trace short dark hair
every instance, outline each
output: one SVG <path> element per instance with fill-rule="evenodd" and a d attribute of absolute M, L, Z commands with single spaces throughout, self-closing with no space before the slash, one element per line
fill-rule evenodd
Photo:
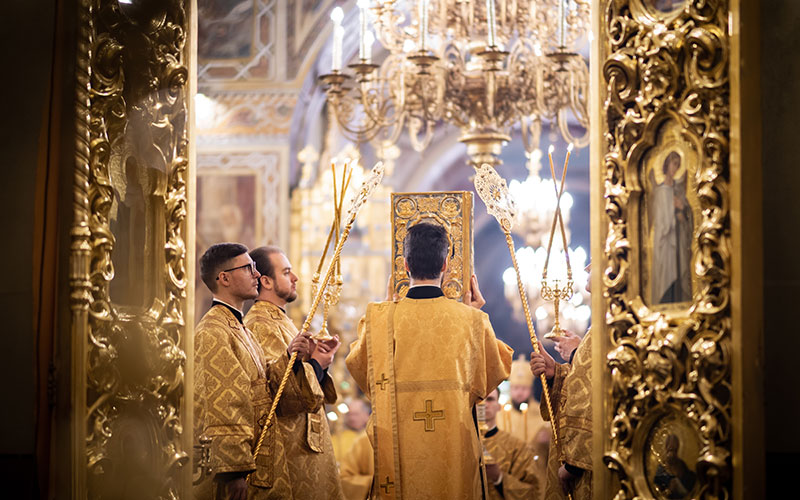
<path fill-rule="evenodd" d="M 257 270 L 261 276 L 267 276 L 275 280 L 275 270 L 270 257 L 273 253 L 283 253 L 281 249 L 275 246 L 263 246 L 248 252 L 254 262 Z M 261 288 L 261 282 L 259 278 L 258 285 L 259 292 Z"/>
<path fill-rule="evenodd" d="M 417 279 L 434 279 L 439 277 L 450 247 L 447 230 L 441 225 L 425 222 L 421 222 L 408 229 L 404 242 L 403 254 L 412 278 Z"/>
<path fill-rule="evenodd" d="M 227 242 L 213 245 L 207 249 L 200 259 L 200 274 L 203 281 L 212 293 L 217 291 L 217 282 L 216 277 L 223 269 L 226 263 L 238 256 L 248 252 L 247 247 L 238 243 L 233 243 Z"/>

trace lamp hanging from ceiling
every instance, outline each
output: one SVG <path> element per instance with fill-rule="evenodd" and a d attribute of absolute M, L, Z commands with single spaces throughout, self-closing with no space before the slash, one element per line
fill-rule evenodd
<path fill-rule="evenodd" d="M 588 145 L 588 65 L 576 49 L 588 39 L 590 0 L 538 0 L 527 2 L 516 0 L 359 0 L 359 58 L 348 66 L 352 75 L 342 67 L 343 13 L 337 6 L 331 17 L 334 23 L 332 70 L 319 78 L 326 86 L 328 100 L 345 135 L 355 142 L 377 141 L 381 145 L 394 144 L 406 128 L 414 149 L 421 151 L 430 143 L 436 123 L 445 122 L 459 127 L 472 164 L 498 164 L 502 146 L 509 141 L 512 127 L 520 126 L 526 151 L 530 154 L 537 148 L 543 119 L 555 123 L 565 139 L 579 147 Z M 380 64 L 373 63 L 371 22 L 377 40 L 388 54 Z M 568 126 L 572 119 L 587 132 L 576 138 Z"/>

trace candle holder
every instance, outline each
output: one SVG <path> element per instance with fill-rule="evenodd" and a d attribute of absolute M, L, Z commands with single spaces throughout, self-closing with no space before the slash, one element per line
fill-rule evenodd
<path fill-rule="evenodd" d="M 550 339 L 561 337 L 563 332 L 560 326 L 560 314 L 559 309 L 560 301 L 565 301 L 572 297 L 574 285 L 569 256 L 569 249 L 563 219 L 560 208 L 561 198 L 564 191 L 567 170 L 572 147 L 571 143 L 568 148 L 562 173 L 560 188 L 557 183 L 552 157 L 553 147 L 548 151 L 549 164 L 556 197 L 556 205 L 547 248 L 547 253 L 543 269 L 540 294 L 545 301 L 553 301 L 554 307 L 554 325 L 551 331 L 546 334 L 543 338 Z M 567 276 L 566 286 L 562 286 L 561 280 L 554 280 L 548 281 L 547 276 L 553 241 L 557 224 L 559 226 L 563 245 Z"/>
<path fill-rule="evenodd" d="M 504 51 L 495 45 L 493 46 L 488 46 L 482 51 L 477 53 L 477 56 L 484 61 L 483 68 L 488 71 L 499 71 L 503 69 L 503 63 L 510 52 Z"/>
<path fill-rule="evenodd" d="M 438 57 L 426 51 L 420 50 L 406 57 L 407 59 L 417 65 L 418 69 L 417 75 L 427 75 L 431 74 L 429 70 L 430 67 L 440 59 Z"/>
<path fill-rule="evenodd" d="M 347 66 L 352 69 L 358 75 L 357 80 L 360 84 L 370 80 L 370 76 L 380 67 L 378 65 L 369 63 L 366 59 L 361 59 L 359 63 L 351 64 Z"/>
<path fill-rule="evenodd" d="M 567 51 L 566 47 L 560 46 L 557 51 L 546 54 L 547 57 L 556 62 L 558 67 L 555 71 L 561 72 L 568 71 L 568 64 L 571 60 L 576 58 L 580 58 L 580 55 L 574 52 Z"/>
<path fill-rule="evenodd" d="M 347 81 L 352 78 L 352 77 L 338 70 L 334 70 L 330 73 L 321 75 L 318 78 L 323 84 L 327 85 L 326 92 L 333 94 L 341 93 L 343 90 L 343 84 Z"/>
<path fill-rule="evenodd" d="M 545 277 L 541 283 L 541 295 L 544 300 L 549 301 L 553 301 L 554 307 L 554 325 L 550 332 L 544 335 L 544 339 L 553 339 L 563 336 L 563 330 L 560 326 L 560 317 L 559 308 L 560 302 L 569 300 L 573 294 L 574 283 L 570 277 L 564 286 L 560 280 L 552 280 L 548 282 Z"/>

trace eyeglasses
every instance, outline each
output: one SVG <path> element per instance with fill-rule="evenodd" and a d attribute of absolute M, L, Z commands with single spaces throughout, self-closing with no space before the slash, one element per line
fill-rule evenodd
<path fill-rule="evenodd" d="M 239 266 L 221 271 L 222 272 L 231 272 L 240 269 L 245 269 L 249 271 L 252 276 L 256 273 L 255 263 L 254 262 L 250 262 L 250 263 Z M 219 277 L 217 277 L 216 280 L 219 280 Z"/>

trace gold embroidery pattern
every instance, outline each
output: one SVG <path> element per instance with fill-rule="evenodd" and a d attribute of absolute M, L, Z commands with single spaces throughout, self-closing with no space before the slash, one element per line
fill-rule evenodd
<path fill-rule="evenodd" d="M 435 432 L 435 422 L 438 420 L 445 420 L 445 410 L 433 410 L 433 401 L 430 399 L 425 399 L 425 411 L 418 412 L 414 412 L 413 419 L 415 421 L 425 421 L 425 432 Z"/>
<path fill-rule="evenodd" d="M 75 497 L 118 497 L 125 471 L 140 470 L 145 481 L 137 486 L 151 496 L 174 498 L 188 495 L 189 461 L 184 402 L 186 282 L 186 234 L 188 161 L 187 98 L 189 53 L 185 42 L 189 23 L 182 0 L 169 0 L 149 9 L 133 9 L 117 2 L 82 0 L 79 7 L 80 36 L 77 61 L 76 150 L 70 282 L 73 317 L 74 400 L 77 406 L 71 446 L 74 459 L 85 456 L 84 465 L 75 467 Z M 150 302 L 141 307 L 124 307 L 113 302 L 110 291 L 116 272 L 111 256 L 118 241 L 111 224 L 118 185 L 111 176 L 112 163 L 146 171 L 154 183 L 147 194 L 159 202 L 153 206 L 157 243 L 152 263 L 156 281 Z M 136 454 L 122 452 L 129 441 L 141 446 Z"/>
<path fill-rule="evenodd" d="M 387 495 L 389 493 L 389 489 L 394 487 L 394 482 L 390 481 L 390 477 L 386 475 L 386 479 L 384 483 L 380 485 L 380 486 L 384 491 Z"/>
<path fill-rule="evenodd" d="M 732 463 L 731 327 L 730 290 L 731 262 L 729 173 L 730 104 L 729 57 L 731 46 L 726 0 L 687 0 L 680 9 L 657 15 L 640 0 L 624 0 L 604 3 L 601 24 L 601 46 L 604 147 L 603 172 L 606 232 L 603 275 L 606 326 L 602 344 L 611 371 L 602 386 L 609 388 L 609 418 L 604 438 L 604 461 L 619 481 L 618 499 L 652 495 L 644 463 L 649 434 L 664 413 L 686 415 L 704 450 L 688 466 L 698 474 L 697 485 L 689 497 L 732 497 Z M 646 178 L 640 167 L 647 155 L 659 148 L 659 131 L 672 123 L 680 127 L 683 140 L 697 152 L 697 163 L 687 177 L 687 194 L 696 199 L 699 207 L 694 228 L 691 261 L 693 296 L 691 302 L 656 307 L 645 304 L 640 277 L 646 272 L 643 260 L 642 211 Z"/>

